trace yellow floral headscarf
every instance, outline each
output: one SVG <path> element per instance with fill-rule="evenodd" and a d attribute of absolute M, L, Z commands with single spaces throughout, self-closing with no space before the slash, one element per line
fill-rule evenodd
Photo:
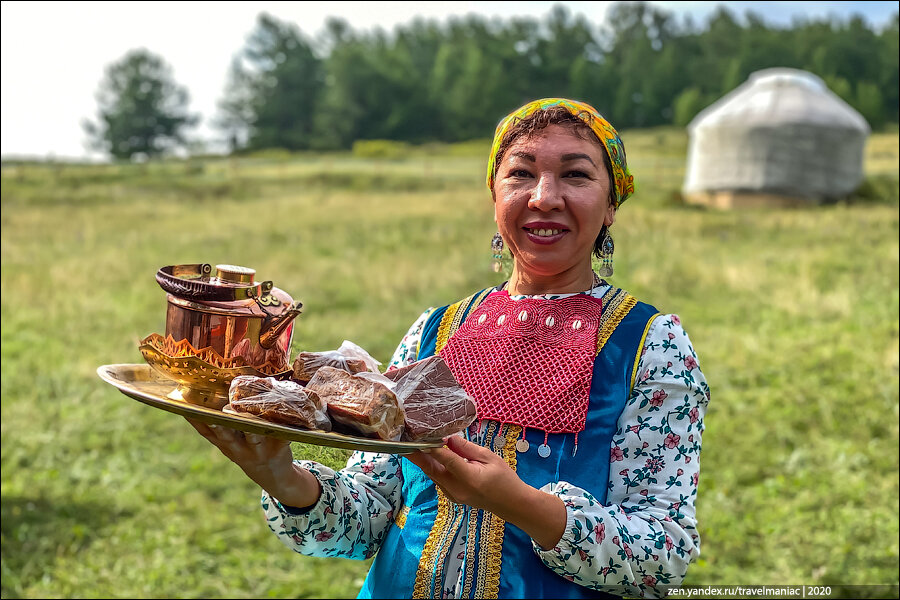
<path fill-rule="evenodd" d="M 616 208 L 634 192 L 634 179 L 627 166 L 625 151 L 622 141 L 613 127 L 597 110 L 587 103 L 561 98 L 547 98 L 533 101 L 512 112 L 499 123 L 496 129 L 488 164 L 487 177 L 487 187 L 493 190 L 494 176 L 494 168 L 498 151 L 505 135 L 513 125 L 538 111 L 561 106 L 588 125 L 606 149 L 612 166 L 615 189 L 614 203 Z"/>

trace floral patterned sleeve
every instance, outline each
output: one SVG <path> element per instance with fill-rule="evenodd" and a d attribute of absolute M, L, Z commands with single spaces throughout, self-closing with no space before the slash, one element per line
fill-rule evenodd
<path fill-rule="evenodd" d="M 401 341 L 392 357 L 386 370 L 390 370 L 406 366 L 415 361 L 418 353 L 419 344 L 425 324 L 433 312 L 435 308 L 429 308 L 415 321 Z"/>
<path fill-rule="evenodd" d="M 306 510 L 287 507 L 263 490 L 262 505 L 269 527 L 286 546 L 299 553 L 312 556 L 324 556 L 363 559 L 373 556 L 378 550 L 401 504 L 402 477 L 399 457 L 391 454 L 363 452 L 354 452 L 345 468 L 337 472 L 321 464 L 311 461 L 294 461 L 316 476 L 323 489 L 318 503 Z M 419 317 L 406 334 L 394 354 L 388 368 L 399 368 L 415 360 L 423 326 L 433 310 L 429 309 Z"/>
<path fill-rule="evenodd" d="M 565 482 L 548 483 L 542 490 L 559 496 L 567 506 L 567 521 L 565 533 L 557 546 L 544 552 L 536 543 L 533 549 L 544 563 L 560 575 L 587 587 L 621 594 L 624 585 L 626 595 L 652 598 L 664 596 L 668 588 L 679 585 L 686 573 L 688 565 L 699 555 L 700 541 L 696 528 L 695 501 L 699 472 L 699 457 L 704 416 L 709 399 L 709 389 L 689 339 L 676 315 L 661 315 L 653 320 L 643 347 L 633 391 L 627 401 L 614 434 L 610 452 L 610 477 L 606 506 L 587 491 Z"/>
<path fill-rule="evenodd" d="M 321 464 L 311 461 L 294 461 L 309 471 L 321 482 L 322 493 L 318 502 L 308 509 L 297 509 L 285 506 L 263 490 L 262 505 L 269 527 L 288 548 L 305 555 L 366 559 L 376 554 L 399 507 L 402 482 L 399 456 L 387 454 L 356 451 L 350 458 L 345 468 L 337 472 Z"/>

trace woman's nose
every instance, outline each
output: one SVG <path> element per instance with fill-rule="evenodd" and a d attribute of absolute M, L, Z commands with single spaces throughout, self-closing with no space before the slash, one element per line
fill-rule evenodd
<path fill-rule="evenodd" d="M 548 174 L 544 174 L 538 180 L 528 204 L 530 208 L 543 211 L 548 211 L 563 207 L 564 203 L 560 191 L 558 183 L 553 175 Z"/>

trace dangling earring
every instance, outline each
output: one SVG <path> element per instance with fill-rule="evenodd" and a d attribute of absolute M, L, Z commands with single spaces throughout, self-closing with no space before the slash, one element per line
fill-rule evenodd
<path fill-rule="evenodd" d="M 613 263 L 614 243 L 612 237 L 608 230 L 605 230 L 603 240 L 601 241 L 599 259 L 600 257 L 600 266 L 598 272 L 599 275 L 603 277 L 610 277 L 613 273 Z"/>
<path fill-rule="evenodd" d="M 493 264 L 493 268 L 494 272 L 500 272 L 502 266 L 501 262 L 502 258 L 502 254 L 504 247 L 504 242 L 499 232 L 496 232 L 491 241 Z"/>

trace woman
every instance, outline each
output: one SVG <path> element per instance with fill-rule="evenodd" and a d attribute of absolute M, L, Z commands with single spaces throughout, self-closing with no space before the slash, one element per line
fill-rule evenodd
<path fill-rule="evenodd" d="M 619 208 L 633 190 L 622 143 L 614 129 L 590 105 L 563 99 L 542 99 L 523 106 L 498 124 L 488 166 L 487 182 L 493 198 L 498 232 L 493 243 L 496 257 L 506 245 L 514 260 L 508 283 L 475 294 L 452 305 L 426 311 L 413 325 L 392 358 L 391 369 L 439 353 L 478 406 L 478 420 L 462 435 L 448 438 L 443 448 L 403 456 L 356 451 L 340 472 L 309 461 L 293 462 L 287 442 L 194 425 L 263 488 L 263 505 L 269 526 L 288 547 L 306 555 L 366 558 L 377 555 L 359 597 L 601 597 L 611 595 L 663 596 L 667 587 L 679 584 L 700 550 L 694 509 L 703 418 L 710 395 L 693 350 L 677 316 L 662 314 L 600 278 L 592 269 L 592 253 L 601 258 L 601 274 L 609 276 L 613 249 L 609 232 Z"/>

